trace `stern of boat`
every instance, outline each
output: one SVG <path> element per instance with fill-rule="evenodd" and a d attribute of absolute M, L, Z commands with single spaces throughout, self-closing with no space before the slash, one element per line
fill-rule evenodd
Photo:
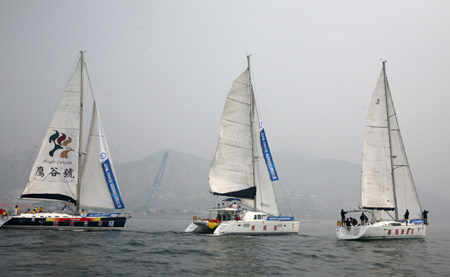
<path fill-rule="evenodd" d="M 336 230 L 336 234 L 339 239 L 344 240 L 355 240 L 360 238 L 364 235 L 367 230 L 367 226 L 351 226 L 349 227 L 345 226 L 343 227 L 337 227 Z"/>
<path fill-rule="evenodd" d="M 9 217 L 8 216 L 4 216 L 0 218 L 0 227 L 2 227 L 2 225 L 6 223 L 9 219 Z"/>
<path fill-rule="evenodd" d="M 184 232 L 194 232 L 197 227 L 198 229 L 198 227 L 193 221 L 192 224 L 191 222 L 187 228 L 186 228 Z"/>
<path fill-rule="evenodd" d="M 185 232 L 191 233 L 206 234 L 212 234 L 215 230 L 216 228 L 219 224 L 213 220 L 204 220 L 200 219 L 192 222 L 185 230 Z"/>

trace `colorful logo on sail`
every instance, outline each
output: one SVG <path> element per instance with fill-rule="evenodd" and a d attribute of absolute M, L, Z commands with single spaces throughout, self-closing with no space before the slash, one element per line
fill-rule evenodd
<path fill-rule="evenodd" d="M 59 131 L 55 130 L 55 133 L 49 137 L 49 143 L 53 143 L 54 145 L 53 149 L 49 152 L 50 157 L 54 157 L 55 153 L 59 150 L 61 150 L 61 152 L 59 152 L 59 157 L 62 158 L 68 158 L 68 153 L 74 150 L 68 146 L 72 141 L 72 138 L 67 136 L 66 134 L 58 132 Z"/>

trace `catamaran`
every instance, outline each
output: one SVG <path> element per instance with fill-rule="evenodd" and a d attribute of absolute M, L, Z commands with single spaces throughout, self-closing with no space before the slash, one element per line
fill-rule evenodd
<path fill-rule="evenodd" d="M 94 98 L 90 129 L 87 142 L 86 151 L 82 153 L 83 92 L 85 64 L 84 59 L 84 52 L 80 52 L 80 57 L 50 122 L 30 174 L 26 187 L 19 199 L 54 201 L 61 201 L 66 203 L 68 207 L 72 209 L 72 213 L 43 212 L 19 214 L 12 213 L 0 220 L 0 228 L 52 229 L 119 230 L 123 229 L 128 215 L 115 212 L 85 213 L 82 208 L 121 209 L 125 208 L 123 203 L 113 165 L 95 100 Z"/>
<path fill-rule="evenodd" d="M 385 61 L 383 61 L 383 67 L 373 94 L 366 122 L 363 150 L 361 196 L 361 207 L 350 212 L 365 212 L 372 215 L 370 221 L 362 216 L 361 224 L 354 224 L 338 221 L 338 226 L 336 230 L 337 238 L 345 240 L 393 239 L 425 238 L 427 225 L 424 219 L 421 207 L 412 176 L 400 131 L 396 113 L 394 107 L 386 73 Z M 345 215 L 345 211 L 342 211 L 342 219 Z"/>
<path fill-rule="evenodd" d="M 247 56 L 248 67 L 234 82 L 228 94 L 221 119 L 219 138 L 216 153 L 210 166 L 209 175 L 210 190 L 215 195 L 232 197 L 223 200 L 225 204 L 209 210 L 212 214 L 216 212 L 216 216 L 205 219 L 194 217 L 194 221 L 187 227 L 186 232 L 205 233 L 220 235 L 242 234 L 247 235 L 268 235 L 297 234 L 299 229 L 299 222 L 290 216 L 280 216 L 274 192 L 273 183 L 279 180 L 270 151 L 265 131 L 257 109 L 250 71 L 250 56 Z"/>

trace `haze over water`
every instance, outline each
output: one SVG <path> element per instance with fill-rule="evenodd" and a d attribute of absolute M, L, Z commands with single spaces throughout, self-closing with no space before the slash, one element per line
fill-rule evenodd
<path fill-rule="evenodd" d="M 236 236 L 215 237 L 206 235 L 196 235 L 183 232 L 191 220 L 144 218 L 130 218 L 124 231 L 90 232 L 81 232 L 45 230 L 10 230 L 0 229 L 2 240 L 0 247 L 1 264 L 0 276 L 46 276 L 50 275 L 79 276 L 111 275 L 144 276 L 344 276 L 352 275 L 359 276 L 440 276 L 447 275 L 450 269 L 448 262 L 448 249 L 450 245 L 448 234 L 448 225 L 430 223 L 426 240 L 365 241 L 339 241 L 334 234 L 335 222 L 301 223 L 299 235 L 285 236 L 258 236 L 254 237 Z"/>
<path fill-rule="evenodd" d="M 450 2 L 409 0 L 393 1 L 301 1 L 241 0 L 218 1 L 198 0 L 184 1 L 178 0 L 128 1 L 110 0 L 86 1 L 22 1 L 0 0 L 0 117 L 0 155 L 27 150 L 40 143 L 42 133 L 67 82 L 80 50 L 86 50 L 86 63 L 113 160 L 117 163 L 136 161 L 163 149 L 170 149 L 211 159 L 216 149 L 220 118 L 226 95 L 233 81 L 246 67 L 246 55 L 251 54 L 253 78 L 259 109 L 274 158 L 283 149 L 292 152 L 308 152 L 318 158 L 332 158 L 361 164 L 363 133 L 370 99 L 381 69 L 381 59 L 387 60 L 387 73 L 408 157 L 417 187 L 435 193 L 450 201 L 450 176 L 447 172 L 450 135 L 448 127 L 450 90 Z"/>
<path fill-rule="evenodd" d="M 282 151 L 311 153 L 312 157 L 337 159 L 354 163 L 361 163 L 364 123 L 370 98 L 381 69 L 381 59 L 387 59 L 387 73 L 407 153 L 417 187 L 450 201 L 449 175 L 450 131 L 448 127 L 450 94 L 450 2 L 409 0 L 391 1 L 297 1 L 243 0 L 213 1 L 206 0 L 98 1 L 24 1 L 0 0 L 0 132 L 0 155 L 29 150 L 40 143 L 42 134 L 64 87 L 80 50 L 86 50 L 86 60 L 113 159 L 117 163 L 136 161 L 163 149 L 171 149 L 211 159 L 215 151 L 224 101 L 232 82 L 246 67 L 246 54 L 252 54 L 252 71 L 260 111 L 274 157 Z M 302 223 L 298 236 L 266 237 L 216 237 L 187 234 L 183 232 L 190 220 L 147 219 L 131 218 L 123 232 L 93 232 L 0 230 L 0 276 L 85 276 L 108 275 L 151 276 L 247 276 L 272 275 L 311 276 L 380 275 L 409 276 L 448 275 L 449 226 L 431 221 L 426 240 L 355 242 L 338 241 L 334 232 L 336 222 Z M 0 193 L 5 194 L 6 177 L 0 179 Z M 342 189 L 328 182 L 330 194 Z M 286 167 L 278 163 L 278 172 L 287 172 Z M 307 184 L 298 182 L 299 191 Z"/>

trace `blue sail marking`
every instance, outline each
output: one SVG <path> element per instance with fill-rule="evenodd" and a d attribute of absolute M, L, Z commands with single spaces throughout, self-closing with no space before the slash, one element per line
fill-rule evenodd
<path fill-rule="evenodd" d="M 100 156 L 101 164 L 104 174 L 106 182 L 116 209 L 121 209 L 125 208 L 122 199 L 113 173 L 111 167 L 109 160 L 106 154 L 106 152 L 101 152 Z"/>
<path fill-rule="evenodd" d="M 268 169 L 271 181 L 275 181 L 279 180 L 275 167 L 270 150 L 267 139 L 264 129 L 262 125 L 262 121 L 260 121 L 260 138 L 263 155 L 267 168 Z"/>

